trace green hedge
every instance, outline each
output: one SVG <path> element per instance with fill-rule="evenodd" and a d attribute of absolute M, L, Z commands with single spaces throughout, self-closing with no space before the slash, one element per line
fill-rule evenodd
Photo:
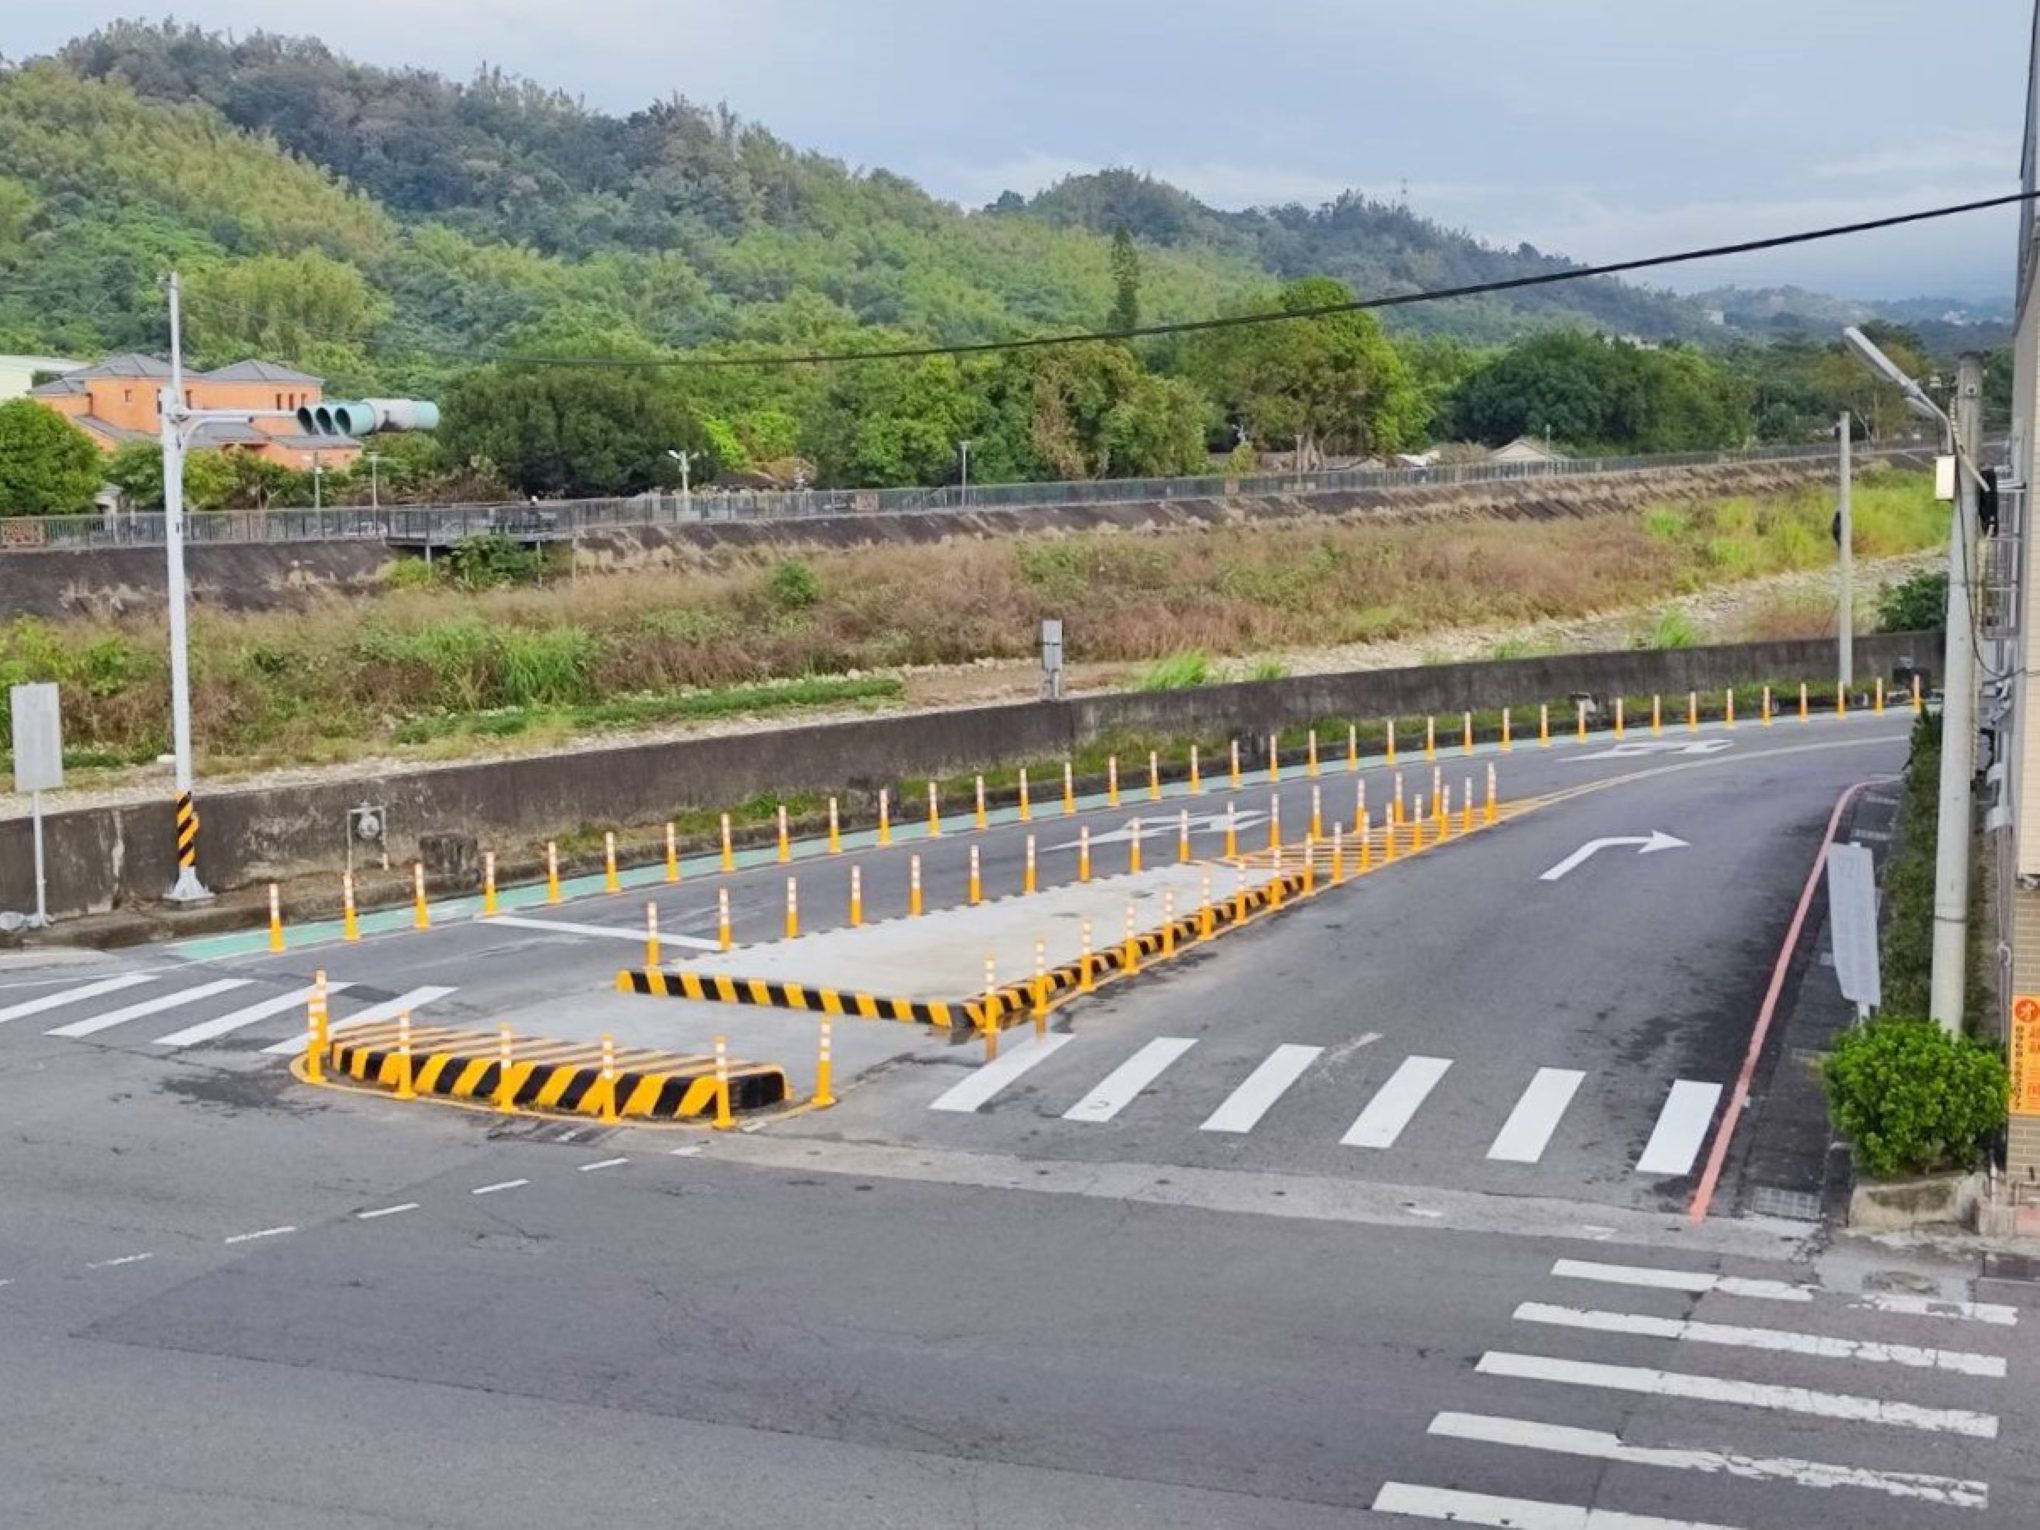
<path fill-rule="evenodd" d="M 1949 1034 L 1930 1022 L 1901 1016 L 1881 1016 L 1842 1034 L 1826 1060 L 1823 1069 L 1831 1119 L 1854 1149 L 1858 1171 L 1876 1179 L 1974 1166 L 2006 1115 L 2009 1086 L 2007 1068 L 1995 1048 Z"/>

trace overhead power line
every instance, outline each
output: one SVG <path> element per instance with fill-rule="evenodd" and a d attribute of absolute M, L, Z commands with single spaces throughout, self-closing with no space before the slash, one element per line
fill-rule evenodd
<path fill-rule="evenodd" d="M 489 352 L 472 353 L 471 359 L 510 364 L 592 368 L 728 368 L 834 364 L 1003 353 L 1086 343 L 1186 334 L 1313 319 L 1527 289 L 1839 238 L 2019 204 L 2040 198 L 2040 191 L 2020 192 L 1760 238 L 1529 275 L 1359 299 L 1292 310 L 1267 311 L 1104 330 L 953 344 L 752 356 L 586 357 Z"/>

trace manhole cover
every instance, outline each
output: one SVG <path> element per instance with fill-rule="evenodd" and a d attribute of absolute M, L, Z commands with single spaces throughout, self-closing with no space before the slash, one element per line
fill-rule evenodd
<path fill-rule="evenodd" d="M 1760 1185 L 1754 1189 L 1752 1197 L 1753 1214 L 1797 1221 L 1817 1222 L 1821 1220 L 1821 1201 L 1818 1194 Z"/>

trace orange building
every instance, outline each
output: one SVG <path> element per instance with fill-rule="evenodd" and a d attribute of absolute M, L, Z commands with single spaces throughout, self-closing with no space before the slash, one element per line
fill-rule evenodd
<path fill-rule="evenodd" d="M 35 387 L 29 395 L 73 421 L 108 453 L 128 441 L 160 438 L 159 392 L 169 382 L 168 364 L 151 356 L 125 353 Z M 287 411 L 323 401 L 322 379 L 272 363 L 249 359 L 207 372 L 187 372 L 184 381 L 185 402 L 193 409 Z M 300 433 L 294 417 L 284 416 L 202 424 L 194 430 L 191 447 L 249 451 L 295 470 L 307 470 L 317 463 L 339 470 L 352 465 L 363 449 L 358 441 L 339 437 L 309 437 Z"/>

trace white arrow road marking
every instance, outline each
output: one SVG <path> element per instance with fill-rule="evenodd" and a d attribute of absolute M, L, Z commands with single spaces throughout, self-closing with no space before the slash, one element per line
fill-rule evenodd
<path fill-rule="evenodd" d="M 1648 854 L 1670 849 L 1691 847 L 1687 842 L 1660 831 L 1654 831 L 1648 836 L 1612 836 L 1592 840 L 1541 874 L 1539 880 L 1555 882 L 1584 863 L 1601 850 L 1634 845 L 1640 854 Z"/>
<path fill-rule="evenodd" d="M 1732 748 L 1733 741 L 1724 737 L 1689 740 L 1643 740 L 1619 743 L 1603 750 L 1582 754 L 1570 754 L 1564 757 L 1574 762 L 1629 758 L 1658 754 L 1710 755 Z"/>

